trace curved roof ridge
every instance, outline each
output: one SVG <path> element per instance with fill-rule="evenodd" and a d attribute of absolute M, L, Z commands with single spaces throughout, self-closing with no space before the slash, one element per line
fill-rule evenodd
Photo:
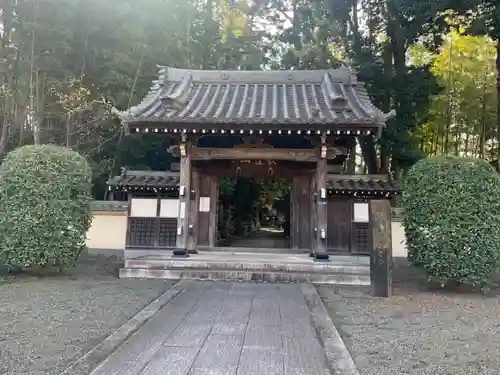
<path fill-rule="evenodd" d="M 372 131 L 369 127 L 379 128 L 395 115 L 395 110 L 385 114 L 372 103 L 362 82 L 358 82 L 355 71 L 345 66 L 336 69 L 316 70 L 207 70 L 175 68 L 159 65 L 158 75 L 147 94 L 139 104 L 122 111 L 113 108 L 112 113 L 121 119 L 124 124 L 138 124 L 146 128 L 151 124 L 154 131 L 164 128 L 180 129 L 185 124 L 194 129 L 206 126 L 210 127 L 229 124 L 245 124 L 253 127 L 260 124 L 276 130 L 288 130 L 285 128 L 296 128 L 307 129 L 317 125 L 327 130 L 334 130 L 342 125 L 351 129 L 367 128 L 367 135 Z M 318 116 L 311 115 L 318 112 Z"/>

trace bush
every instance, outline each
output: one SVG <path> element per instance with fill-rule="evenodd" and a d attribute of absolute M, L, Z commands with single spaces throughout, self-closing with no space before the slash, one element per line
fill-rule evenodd
<path fill-rule="evenodd" d="M 426 270 L 430 280 L 439 283 L 442 287 L 449 282 L 464 284 L 483 288 L 487 287 L 498 268 L 500 259 L 500 177 L 490 165 L 481 160 L 446 156 L 421 160 L 410 169 L 404 183 L 403 205 L 405 212 L 404 222 L 410 262 Z"/>
<path fill-rule="evenodd" d="M 0 241 L 0 262 L 11 268 L 20 266 L 24 268 L 54 267 L 62 272 L 76 261 L 85 247 L 86 234 L 91 222 L 91 170 L 84 157 L 71 150 L 51 145 L 41 146 L 26 146 L 15 150 L 8 154 L 0 167 Z"/>

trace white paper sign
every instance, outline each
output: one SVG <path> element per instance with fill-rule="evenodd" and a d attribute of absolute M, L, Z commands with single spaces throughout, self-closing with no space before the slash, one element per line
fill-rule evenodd
<path fill-rule="evenodd" d="M 199 211 L 202 212 L 209 212 L 210 210 L 210 197 L 200 197 L 199 207 Z"/>
<path fill-rule="evenodd" d="M 179 213 L 179 200 L 177 199 L 163 199 L 161 200 L 160 213 L 160 217 L 165 218 L 177 218 Z"/>
<path fill-rule="evenodd" d="M 354 203 L 354 222 L 365 223 L 369 222 L 369 207 L 368 203 Z"/>
<path fill-rule="evenodd" d="M 184 219 L 185 218 L 186 210 L 186 204 L 185 202 L 181 202 L 180 204 L 180 208 L 179 217 L 180 219 Z"/>
<path fill-rule="evenodd" d="M 130 217 L 157 217 L 157 198 L 152 199 L 144 198 L 132 198 L 131 202 Z"/>

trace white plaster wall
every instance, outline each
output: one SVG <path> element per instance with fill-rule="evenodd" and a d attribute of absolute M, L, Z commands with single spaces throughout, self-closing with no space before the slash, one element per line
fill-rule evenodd
<path fill-rule="evenodd" d="M 397 220 L 393 220 L 391 225 L 392 229 L 392 243 L 393 257 L 402 257 L 407 258 L 407 250 L 405 236 L 405 232 L 404 227 L 402 221 Z"/>
<path fill-rule="evenodd" d="M 87 234 L 87 239 L 86 244 L 89 249 L 110 250 L 122 250 L 125 248 L 125 244 L 127 225 L 127 219 L 126 212 L 95 212 L 93 218 L 91 226 Z"/>
<path fill-rule="evenodd" d="M 99 253 L 103 253 L 107 250 L 123 250 L 125 247 L 127 220 L 126 212 L 95 212 L 93 218 L 92 223 L 87 235 L 87 240 L 86 244 L 90 251 L 99 249 Z M 393 220 L 391 225 L 392 229 L 392 243 L 393 257 L 407 257 L 407 250 L 405 240 L 405 234 L 403 224 L 400 220 Z"/>

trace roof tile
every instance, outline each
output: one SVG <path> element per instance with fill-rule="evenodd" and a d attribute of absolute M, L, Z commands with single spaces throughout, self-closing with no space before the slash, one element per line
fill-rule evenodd
<path fill-rule="evenodd" d="M 205 123 L 276 124 L 297 123 L 304 124 L 356 124 L 380 126 L 384 124 L 388 115 L 385 115 L 372 104 L 364 87 L 347 68 L 318 71 L 215 71 L 189 70 L 161 67 L 159 79 L 155 81 L 148 94 L 140 104 L 120 113 L 121 120 L 127 124 L 150 122 L 159 123 Z"/>
<path fill-rule="evenodd" d="M 375 180 L 371 179 L 370 180 L 360 179 L 359 180 L 350 178 L 344 179 L 337 178 L 333 179 L 328 179 L 328 188 L 334 190 L 340 190 L 348 192 L 354 192 L 358 191 L 367 192 L 384 192 L 399 193 L 401 190 L 400 184 L 396 181 Z"/>
<path fill-rule="evenodd" d="M 108 182 L 108 186 L 119 187 L 141 187 L 152 188 L 175 187 L 179 186 L 179 172 L 169 172 L 147 171 L 124 171 L 121 175 L 111 178 Z"/>

